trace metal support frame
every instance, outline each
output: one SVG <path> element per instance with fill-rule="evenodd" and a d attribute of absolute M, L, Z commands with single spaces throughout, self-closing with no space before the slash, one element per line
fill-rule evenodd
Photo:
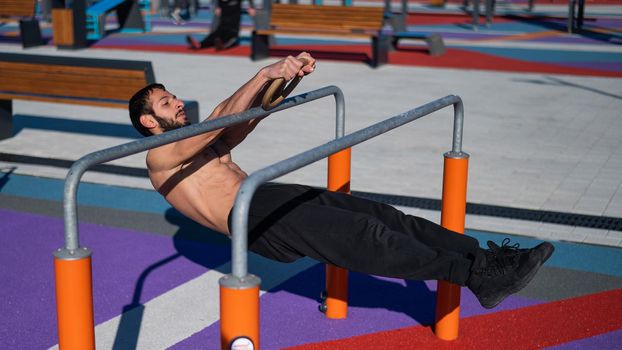
<path fill-rule="evenodd" d="M 257 118 L 261 118 L 273 113 L 329 96 L 334 96 L 336 104 L 336 137 L 343 135 L 345 120 L 345 103 L 342 91 L 337 86 L 329 86 L 289 98 L 270 111 L 266 111 L 258 107 L 236 114 L 211 121 L 188 126 L 177 130 L 116 146 L 85 155 L 72 165 L 65 180 L 64 199 L 65 246 L 54 251 L 55 263 L 56 296 L 59 336 L 59 341 L 69 348 L 94 349 L 94 333 L 91 270 L 91 250 L 80 246 L 77 216 L 77 190 L 82 175 L 92 166 L 131 155 L 207 132 L 228 127 Z M 229 279 L 225 278 L 221 279 L 221 303 L 224 295 L 234 295 L 234 300 L 239 300 L 240 294 L 247 302 L 258 301 L 258 288 L 260 280 L 250 275 L 241 280 L 233 276 Z M 246 313 L 248 324 L 258 325 L 258 304 L 254 315 Z M 240 324 L 238 314 L 232 323 L 237 328 Z M 258 332 L 253 335 L 258 349 Z M 231 344 L 222 344 L 223 349 Z"/>
<path fill-rule="evenodd" d="M 243 293 L 250 303 L 258 299 L 259 278 L 248 273 L 248 215 L 253 194 L 261 184 L 298 169 L 451 105 L 454 105 L 454 122 L 451 154 L 455 157 L 462 156 L 463 104 L 459 96 L 451 95 L 436 100 L 345 136 L 345 103 L 342 91 L 337 86 L 329 86 L 289 98 L 269 112 L 257 107 L 244 112 L 207 122 L 197 124 L 159 135 L 153 136 L 91 153 L 77 160 L 70 169 L 66 178 L 64 192 L 64 200 L 65 246 L 53 253 L 59 266 L 65 261 L 77 261 L 81 266 L 72 270 L 68 275 L 76 275 L 80 282 L 62 284 L 63 289 L 70 285 L 83 294 L 83 301 L 76 306 L 76 302 L 70 300 L 70 307 L 85 309 L 84 318 L 88 320 L 89 312 L 92 316 L 92 298 L 90 270 L 90 250 L 80 246 L 77 219 L 77 190 L 82 175 L 92 166 L 124 157 L 211 131 L 232 126 L 253 119 L 258 118 L 324 97 L 333 95 L 336 102 L 336 139 L 261 169 L 251 174 L 243 181 L 235 200 L 232 221 L 232 273 L 220 279 L 222 304 L 222 293 L 232 293 L 238 295 L 224 300 L 226 305 Z M 66 338 L 71 339 L 83 333 L 89 333 L 83 339 L 83 348 L 93 348 L 92 333 L 92 323 L 87 322 L 75 322 L 61 325 L 61 315 L 66 315 L 67 311 L 57 292 L 57 304 L 59 316 L 59 329 L 63 329 Z M 231 347 L 237 340 L 249 341 L 259 348 L 258 330 L 258 303 L 255 310 L 250 310 L 247 325 L 251 324 L 253 334 L 229 334 L 221 339 L 221 348 Z M 61 285 L 57 278 L 57 291 Z M 224 317 L 221 309 L 221 324 Z M 64 272 L 57 269 L 57 275 Z M 83 329 L 86 323 L 89 329 Z"/>
<path fill-rule="evenodd" d="M 337 152 L 350 147 L 377 136 L 427 115 L 450 105 L 454 105 L 454 126 L 452 144 L 452 152 L 462 154 L 463 106 L 461 98 L 454 95 L 449 95 L 375 124 L 368 127 L 329 142 L 261 169 L 249 175 L 242 183 L 235 201 L 232 219 L 232 275 L 242 280 L 248 275 L 247 229 L 250 204 L 254 193 L 259 186 L 264 183 L 325 158 Z"/>

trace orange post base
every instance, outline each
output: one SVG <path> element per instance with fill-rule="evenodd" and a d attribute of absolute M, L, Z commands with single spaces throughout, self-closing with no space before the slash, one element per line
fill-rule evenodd
<path fill-rule="evenodd" d="M 259 285 L 251 288 L 241 289 L 232 289 L 220 285 L 220 300 L 221 318 L 220 322 L 221 345 L 221 349 L 259 349 Z M 248 345 L 250 340 L 253 345 Z"/>
<path fill-rule="evenodd" d="M 326 265 L 326 285 L 327 289 L 326 298 L 326 317 L 332 319 L 342 319 L 347 317 L 348 307 L 348 270 L 331 265 Z"/>
<path fill-rule="evenodd" d="M 66 350 L 82 350 L 95 349 L 94 326 L 92 292 L 91 256 L 70 260 L 54 257 L 58 325 L 59 349 Z"/>
<path fill-rule="evenodd" d="M 460 312 L 460 295 L 461 291 L 460 286 L 443 281 L 439 281 L 437 291 L 436 318 L 435 330 L 434 330 L 437 337 L 444 340 L 454 340 L 458 338 L 458 331 Z"/>

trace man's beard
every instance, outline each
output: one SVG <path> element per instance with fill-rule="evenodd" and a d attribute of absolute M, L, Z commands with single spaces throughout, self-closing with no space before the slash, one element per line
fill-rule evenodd
<path fill-rule="evenodd" d="M 160 128 L 165 132 L 175 130 L 185 126 L 190 125 L 190 122 L 186 120 L 185 122 L 177 122 L 177 119 L 173 120 L 175 121 L 170 121 L 160 117 L 154 114 L 153 116 L 159 124 Z"/>

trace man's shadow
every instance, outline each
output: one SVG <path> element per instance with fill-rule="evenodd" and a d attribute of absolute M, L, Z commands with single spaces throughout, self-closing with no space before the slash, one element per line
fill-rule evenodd
<path fill-rule="evenodd" d="M 131 302 L 123 307 L 118 327 L 112 348 L 117 350 L 126 349 L 136 349 L 145 308 L 141 300 L 143 289 L 147 278 L 161 267 L 181 257 L 186 258 L 210 269 L 216 269 L 230 260 L 230 240 L 223 235 L 210 230 L 186 218 L 174 209 L 170 209 L 165 212 L 165 217 L 168 222 L 178 227 L 173 237 L 174 246 L 178 252 L 153 263 L 144 270 L 137 279 Z"/>
<path fill-rule="evenodd" d="M 173 209 L 169 209 L 165 214 L 166 221 L 178 227 L 173 237 L 173 242 L 177 252 L 152 264 L 143 271 L 137 280 L 131 303 L 124 306 L 115 339 L 113 349 L 131 349 L 136 347 L 145 307 L 140 301 L 144 285 L 148 277 L 160 267 L 182 257 L 212 270 L 222 270 L 224 265 L 231 260 L 231 240 L 224 235 L 210 230 L 192 221 Z M 430 290 L 423 281 L 416 281 L 384 279 L 364 274 L 351 272 L 349 279 L 349 306 L 367 308 L 381 308 L 407 315 L 420 324 L 431 325 L 434 321 L 436 293 Z M 325 288 L 325 264 L 317 263 L 311 267 L 304 269 L 273 288 L 268 288 L 271 293 L 283 291 L 314 300 L 320 305 L 320 294 Z M 261 277 L 266 276 L 288 264 L 267 260 L 260 271 L 252 271 Z M 218 271 L 227 275 L 232 271 Z M 249 266 L 249 270 L 253 270 L 253 266 Z"/>

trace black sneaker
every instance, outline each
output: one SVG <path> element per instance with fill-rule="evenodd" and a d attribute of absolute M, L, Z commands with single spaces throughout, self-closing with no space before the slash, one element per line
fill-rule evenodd
<path fill-rule="evenodd" d="M 197 50 L 201 49 L 201 44 L 195 40 L 192 36 L 188 35 L 186 37 L 186 41 L 191 49 L 193 50 Z"/>
<path fill-rule="evenodd" d="M 529 283 L 539 269 L 552 254 L 554 249 L 553 245 L 547 242 L 542 243 L 531 249 L 519 249 L 519 244 L 509 245 L 510 240 L 505 238 L 501 247 L 491 241 L 487 242 L 489 250 L 481 250 L 471 270 L 471 275 L 467 282 L 467 286 L 475 295 L 483 307 L 489 309 L 495 307 L 508 296 L 521 290 Z"/>

